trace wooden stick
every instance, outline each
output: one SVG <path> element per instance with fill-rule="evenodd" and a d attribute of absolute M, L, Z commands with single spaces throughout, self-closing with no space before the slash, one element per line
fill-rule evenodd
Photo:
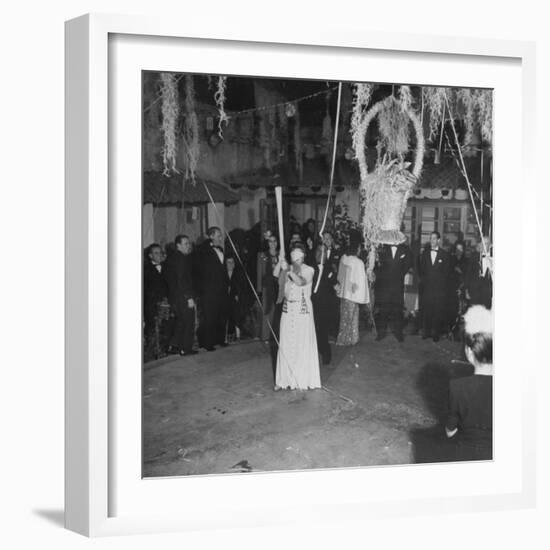
<path fill-rule="evenodd" d="M 278 225 L 279 236 L 280 248 L 280 258 L 286 258 L 285 249 L 284 231 L 283 218 L 282 193 L 282 186 L 275 186 L 275 194 L 277 207 Z"/>

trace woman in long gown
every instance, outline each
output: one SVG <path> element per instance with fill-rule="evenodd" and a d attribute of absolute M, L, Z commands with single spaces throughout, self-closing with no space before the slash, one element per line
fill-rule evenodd
<path fill-rule="evenodd" d="M 281 258 L 280 267 L 279 284 L 284 285 L 284 298 L 280 325 L 279 348 L 277 358 L 275 390 L 284 389 L 313 389 L 321 387 L 318 353 L 311 298 L 313 276 L 314 272 L 313 268 L 304 263 L 305 252 L 303 247 L 296 247 L 291 252 L 291 267 Z"/>
<path fill-rule="evenodd" d="M 340 261 L 338 275 L 337 296 L 341 299 L 340 308 L 340 321 L 339 332 L 337 338 L 336 345 L 346 346 L 358 344 L 359 338 L 359 305 L 369 303 L 369 294 L 365 266 L 362 260 L 358 257 L 361 249 L 360 241 L 355 239 L 351 239 L 350 246 Z"/>

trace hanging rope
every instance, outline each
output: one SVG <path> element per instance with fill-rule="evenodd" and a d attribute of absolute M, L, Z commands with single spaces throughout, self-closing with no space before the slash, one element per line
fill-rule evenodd
<path fill-rule="evenodd" d="M 265 106 L 256 107 L 239 111 L 228 113 L 228 117 L 229 119 L 240 115 L 255 112 L 272 109 L 280 106 L 284 106 L 292 103 L 296 103 L 311 99 L 318 96 L 328 94 L 338 87 L 334 86 L 327 89 L 304 96 L 296 99 L 284 101 L 279 103 Z M 162 94 L 160 91 L 156 98 L 148 105 L 144 109 L 144 113 L 150 110 L 156 103 L 162 99 Z M 186 75 L 182 73 L 176 80 L 176 84 Z"/>
<path fill-rule="evenodd" d="M 322 224 L 319 233 L 320 238 L 322 239 L 326 224 L 332 193 L 334 179 L 337 145 L 340 113 L 341 97 L 342 83 L 340 82 L 338 86 L 338 94 L 334 135 L 332 158 L 330 179 L 326 205 Z M 315 286 L 314 293 L 317 293 L 324 268 L 325 258 L 324 259 L 325 251 L 323 244 L 321 247 L 321 258 L 318 278 Z"/>
<path fill-rule="evenodd" d="M 445 101 L 449 114 L 452 130 L 457 148 L 463 175 L 466 181 L 476 221 L 480 234 L 480 238 L 483 250 L 485 255 L 489 255 L 483 235 L 483 233 L 472 191 L 473 187 L 468 176 L 466 168 L 454 122 L 454 118 L 451 110 L 446 92 L 444 92 Z"/>
<path fill-rule="evenodd" d="M 458 169 L 466 180 L 465 172 L 463 170 L 457 155 L 456 156 L 455 150 L 452 146 L 450 142 L 449 136 L 445 130 L 445 139 L 448 149 L 451 153 L 456 164 Z M 476 189 L 472 187 L 472 191 L 477 199 L 481 201 L 482 200 L 479 194 Z M 484 206 L 488 208 L 492 213 L 493 208 L 488 202 L 483 201 Z M 484 149 L 475 149 L 479 152 L 480 150 L 483 154 Z"/>

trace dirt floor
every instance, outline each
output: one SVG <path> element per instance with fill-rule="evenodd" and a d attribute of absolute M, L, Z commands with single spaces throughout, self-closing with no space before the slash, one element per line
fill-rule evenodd
<path fill-rule="evenodd" d="M 305 392 L 293 391 L 273 391 L 272 363 L 268 347 L 259 341 L 232 345 L 226 348 L 189 357 L 173 356 L 145 365 L 143 383 L 144 477 L 362 466 L 440 461 L 431 433 L 441 435 L 441 423 L 446 414 L 448 378 L 471 373 L 470 367 L 464 364 L 460 344 L 446 340 L 436 343 L 409 335 L 401 345 L 391 335 L 376 343 L 372 333 L 365 333 L 357 346 L 344 348 L 333 346 L 333 363 L 321 369 L 323 389 Z"/>

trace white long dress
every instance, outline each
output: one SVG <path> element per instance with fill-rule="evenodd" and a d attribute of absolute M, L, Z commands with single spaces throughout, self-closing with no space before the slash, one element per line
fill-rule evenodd
<path fill-rule="evenodd" d="M 319 362 L 311 296 L 314 269 L 304 264 L 301 267 L 300 275 L 307 283 L 303 286 L 298 286 L 287 275 L 284 290 L 284 299 L 280 327 L 280 335 L 276 374 L 276 385 L 282 388 L 301 389 L 312 389 L 321 387 Z"/>

